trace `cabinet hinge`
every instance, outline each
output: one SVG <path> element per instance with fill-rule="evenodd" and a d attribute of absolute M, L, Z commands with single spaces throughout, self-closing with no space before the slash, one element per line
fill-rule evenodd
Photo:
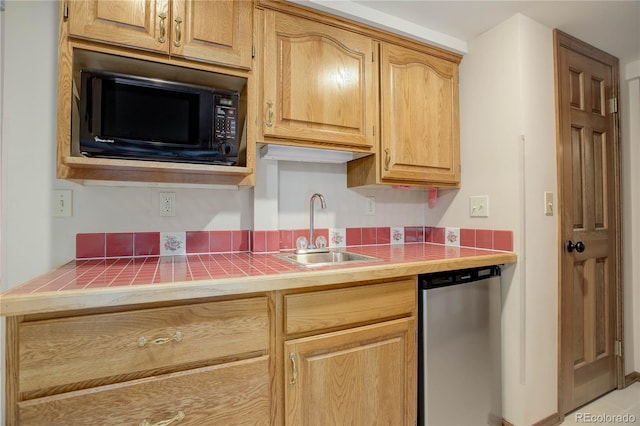
<path fill-rule="evenodd" d="M 376 133 L 375 135 L 375 130 L 376 130 L 375 126 L 372 126 L 373 135 L 375 138 Z"/>
<path fill-rule="evenodd" d="M 618 98 L 616 97 L 609 99 L 609 106 L 608 104 L 609 113 L 617 113 L 618 111 Z"/>
<path fill-rule="evenodd" d="M 620 340 L 616 340 L 615 343 L 615 355 L 619 357 L 623 356 L 622 355 L 622 343 Z"/>
<path fill-rule="evenodd" d="M 65 20 L 69 18 L 69 11 L 68 2 L 64 1 L 63 17 Z"/>
<path fill-rule="evenodd" d="M 252 59 L 255 58 L 255 45 L 252 45 L 251 51 L 251 55 Z"/>
<path fill-rule="evenodd" d="M 375 62 L 375 53 L 376 52 L 372 51 L 371 58 L 372 58 L 372 62 Z"/>

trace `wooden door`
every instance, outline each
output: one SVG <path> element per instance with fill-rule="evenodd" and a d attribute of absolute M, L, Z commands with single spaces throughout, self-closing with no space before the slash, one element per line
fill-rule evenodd
<path fill-rule="evenodd" d="M 171 55 L 245 68 L 251 68 L 252 58 L 252 48 L 253 26 L 252 18 L 253 6 L 251 0 L 173 0 L 172 4 L 171 41 Z"/>
<path fill-rule="evenodd" d="M 451 183 L 458 184 L 460 179 L 459 150 L 458 77 L 458 67 L 455 63 L 402 47 L 383 43 L 381 47 L 381 117 L 382 135 L 380 159 L 382 179 Z"/>
<path fill-rule="evenodd" d="M 560 225 L 562 248 L 560 258 L 560 413 L 564 414 L 602 395 L 618 385 L 618 375 L 622 374 L 621 353 L 616 357 L 616 341 L 621 339 L 620 282 L 620 227 L 619 158 L 617 114 L 611 106 L 618 93 L 618 59 L 556 30 L 555 35 L 559 157 Z"/>
<path fill-rule="evenodd" d="M 414 425 L 416 420 L 416 356 L 417 352 L 415 318 L 412 317 L 354 329 L 298 339 L 285 343 L 285 404 L 286 425 L 357 425 L 374 424 L 397 425 Z"/>
<path fill-rule="evenodd" d="M 128 1 L 116 0 L 82 0 L 82 1 L 68 1 L 69 29 L 70 35 L 123 45 L 158 51 L 169 52 L 169 29 L 170 19 L 168 7 L 168 0 L 132 0 Z"/>
<path fill-rule="evenodd" d="M 371 38 L 316 22 L 272 11 L 265 11 L 265 23 L 263 121 L 263 135 L 300 141 L 326 142 L 332 145 L 370 149 L 374 146 L 374 126 L 377 122 L 377 97 L 376 44 Z"/>

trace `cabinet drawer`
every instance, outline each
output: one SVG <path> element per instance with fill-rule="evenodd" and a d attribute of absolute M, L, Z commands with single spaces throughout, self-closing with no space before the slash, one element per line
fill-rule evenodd
<path fill-rule="evenodd" d="M 18 403 L 18 424 L 43 426 L 52 425 L 139 425 L 145 420 L 151 425 L 180 416 L 179 425 L 268 424 L 270 419 L 270 405 L 269 356 L 261 357 L 152 378 L 138 380 L 120 385 L 105 386 L 98 389 L 74 392 Z"/>
<path fill-rule="evenodd" d="M 285 333 L 290 334 L 307 332 L 340 327 L 361 323 L 412 314 L 415 310 L 416 304 L 417 284 L 414 278 L 386 283 L 332 290 L 328 290 L 299 294 L 293 294 L 284 296 L 285 316 Z"/>
<path fill-rule="evenodd" d="M 266 354 L 269 342 L 268 306 L 266 296 L 247 299 L 216 302 L 166 308 L 162 308 L 22 323 L 19 327 L 19 392 L 26 392 L 61 385 L 148 370 L 171 367 L 175 365 L 206 361 L 239 354 L 259 352 Z"/>

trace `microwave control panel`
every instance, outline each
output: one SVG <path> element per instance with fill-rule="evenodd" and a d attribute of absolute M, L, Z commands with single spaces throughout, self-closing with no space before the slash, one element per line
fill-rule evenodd
<path fill-rule="evenodd" d="M 215 133 L 215 139 L 219 141 L 224 140 L 235 140 L 237 131 L 236 127 L 237 125 L 237 109 L 234 105 L 234 100 L 230 98 L 219 97 L 214 107 Z"/>

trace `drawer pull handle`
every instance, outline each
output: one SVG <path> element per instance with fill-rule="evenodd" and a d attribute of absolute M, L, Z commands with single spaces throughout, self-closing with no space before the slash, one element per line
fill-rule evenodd
<path fill-rule="evenodd" d="M 177 331 L 172 337 L 157 338 L 149 340 L 143 336 L 139 337 L 138 342 L 138 347 L 143 347 L 148 344 L 153 345 L 161 345 L 169 343 L 173 341 L 177 342 L 181 341 L 183 336 L 181 332 Z"/>
<path fill-rule="evenodd" d="M 139 426 L 166 426 L 170 425 L 175 422 L 178 422 L 185 418 L 185 415 L 183 411 L 178 411 L 176 415 L 175 416 L 171 418 L 166 420 L 162 420 L 158 422 L 153 424 L 148 421 L 149 420 L 143 419 L 139 424 Z"/>
<path fill-rule="evenodd" d="M 290 353 L 289 357 L 291 361 L 292 365 L 292 378 L 289 383 L 291 385 L 295 385 L 297 380 L 298 370 L 297 372 L 296 358 L 296 354 L 294 353 Z"/>

